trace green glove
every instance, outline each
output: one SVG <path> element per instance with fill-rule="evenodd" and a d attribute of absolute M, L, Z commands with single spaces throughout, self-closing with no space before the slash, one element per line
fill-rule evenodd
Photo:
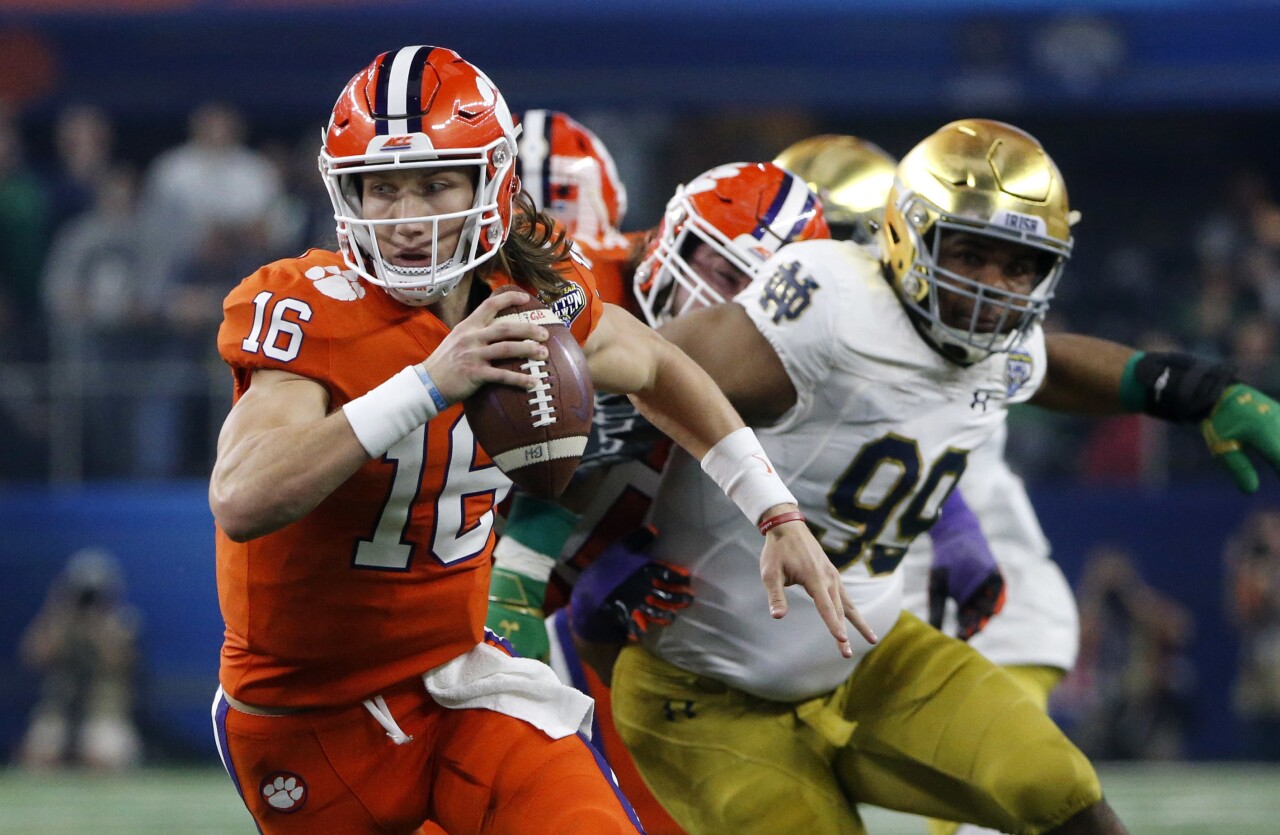
<path fill-rule="evenodd" d="M 553 502 L 518 493 L 513 499 L 503 532 L 494 550 L 494 562 L 489 589 L 489 604 L 486 625 L 490 630 L 509 641 L 520 656 L 549 662 L 549 640 L 544 621 L 543 606 L 549 579 L 559 554 L 577 522 L 575 514 Z"/>
<path fill-rule="evenodd" d="M 489 591 L 489 603 L 486 625 L 490 630 L 509 641 L 520 656 L 545 661 L 549 661 L 549 641 L 542 608 L 547 586 L 547 582 L 540 582 L 507 569 L 495 566 L 492 573 Z"/>
<path fill-rule="evenodd" d="M 1222 460 L 1241 490 L 1247 493 L 1255 493 L 1259 486 L 1259 477 L 1245 450 L 1257 451 L 1275 470 L 1280 471 L 1280 404 L 1258 390 L 1243 384 L 1233 384 L 1224 391 L 1207 419 L 1202 422 L 1202 431 L 1211 452 Z"/>

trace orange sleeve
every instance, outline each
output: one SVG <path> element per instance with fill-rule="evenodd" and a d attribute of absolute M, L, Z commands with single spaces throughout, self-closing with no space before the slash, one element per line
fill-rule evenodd
<path fill-rule="evenodd" d="M 566 259 L 559 272 L 567 284 L 554 294 L 543 293 L 540 297 L 569 327 L 579 344 L 584 344 L 600 320 L 603 313 L 604 304 L 597 289 L 595 278 L 589 269 L 576 258 Z"/>
<path fill-rule="evenodd" d="M 236 382 L 236 397 L 243 392 L 253 371 L 262 368 L 279 369 L 321 381 L 329 378 L 332 365 L 332 313 L 306 274 L 307 269 L 324 268 L 314 263 L 320 251 L 313 251 L 302 258 L 280 261 L 264 266 L 243 280 L 225 299 L 223 320 L 218 333 L 218 349 L 221 357 L 231 366 Z"/>

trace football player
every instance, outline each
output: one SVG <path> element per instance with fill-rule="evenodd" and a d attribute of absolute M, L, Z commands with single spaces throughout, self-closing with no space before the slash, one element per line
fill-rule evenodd
<path fill-rule="evenodd" d="M 667 447 L 659 443 L 649 451 L 639 415 L 600 414 L 596 429 L 615 443 L 599 457 L 613 462 L 598 492 L 597 512 L 576 530 L 563 571 L 576 575 L 570 609 L 557 611 L 549 618 L 553 667 L 560 676 L 596 698 L 600 741 L 630 799 L 647 804 L 641 818 L 652 831 L 680 833 L 677 823 L 648 806 L 648 788 L 633 788 L 634 767 L 611 723 L 608 683 L 612 662 L 620 645 L 639 639 L 648 629 L 668 625 L 690 601 L 687 575 L 678 568 L 644 556 L 642 542 L 651 534 L 643 529 L 610 546 L 619 533 L 637 528 L 648 506 Z M 792 199 L 801 218 L 813 211 L 795 176 L 769 164 L 736 164 L 714 168 L 679 189 L 671 201 L 655 242 L 638 270 L 641 309 L 654 324 L 674 314 L 732 298 L 752 281 L 763 258 L 759 242 L 766 219 L 775 212 L 775 228 L 786 229 L 792 210 L 778 209 Z M 967 518 L 958 492 L 948 502 L 954 507 L 947 517 Z M 803 228 L 797 239 L 825 238 L 825 227 Z"/>
<path fill-rule="evenodd" d="M 840 656 L 852 655 L 844 617 L 874 641 L 811 532 L 793 519 L 797 507 L 753 436 L 703 371 L 627 313 L 597 300 L 591 275 L 574 260 L 552 222 L 523 200 L 514 170 L 518 131 L 500 92 L 484 74 L 449 49 L 415 45 L 381 54 L 346 84 L 330 116 L 318 161 L 334 208 L 340 251 L 315 251 L 261 267 L 228 295 L 217 344 L 233 373 L 235 402 L 222 428 L 208 495 L 216 524 L 217 582 L 225 632 L 213 719 L 221 759 L 261 832 L 413 832 L 430 819 L 451 833 L 543 831 L 627 832 L 640 826 L 582 733 L 590 725 L 591 699 L 559 683 L 544 664 L 512 656 L 483 631 L 491 561 L 493 508 L 511 485 L 472 436 L 460 403 L 483 383 L 528 387 L 531 377 L 493 364 L 506 358 L 546 359 L 545 330 L 536 323 L 498 315 L 534 294 L 556 310 L 582 345 L 597 388 L 630 394 L 645 414 L 717 475 L 753 524 L 770 524 L 759 559 L 769 608 L 785 608 L 783 587 L 799 582 L 811 591 Z M 525 292 L 492 293 L 511 283 Z"/>
<path fill-rule="evenodd" d="M 998 563 L 1006 598 L 997 618 L 987 605 L 999 599 L 982 588 L 993 579 L 970 565 L 957 565 L 954 555 L 933 553 L 940 537 L 975 523 L 946 514 L 931 530 L 932 536 L 916 538 L 903 561 L 904 605 L 912 613 L 968 641 L 985 656 L 1006 669 L 1044 710 L 1051 692 L 1075 663 L 1079 638 L 1078 614 L 1071 589 L 1058 565 L 1050 558 L 1050 548 L 1022 482 L 1004 460 L 1007 426 L 1002 422 L 993 437 L 970 452 L 963 482 L 964 499 L 978 520 L 979 530 Z M 843 237 L 878 249 L 886 199 L 893 184 L 896 160 L 873 144 L 852 136 L 823 135 L 801 140 L 782 151 L 775 161 L 802 176 L 822 194 L 834 237 Z M 929 826 L 933 835 L 977 835 L 990 830 L 933 821 Z M 959 602 L 947 608 L 948 597 Z"/>
<path fill-rule="evenodd" d="M 544 210 L 562 224 L 588 262 L 603 301 L 625 307 L 630 307 L 631 274 L 647 239 L 648 232 L 623 233 L 620 229 L 627 210 L 627 193 L 610 152 L 596 134 L 563 112 L 547 110 L 528 110 L 521 117 L 520 155 L 518 159 L 523 185 L 537 207 Z"/>
<path fill-rule="evenodd" d="M 703 365 L 744 413 L 757 417 L 761 440 L 870 625 L 884 635 L 875 646 L 859 643 L 856 661 L 825 659 L 799 618 L 778 624 L 758 610 L 753 571 L 743 569 L 759 530 L 739 523 L 695 462 L 676 452 L 666 468 L 650 519 L 659 532 L 652 555 L 689 569 L 697 597 L 672 624 L 623 649 L 612 673 L 614 721 L 649 786 L 689 832 L 862 832 L 857 802 L 1025 834 L 1126 832 L 1104 799 L 1093 766 L 1010 676 L 967 644 L 942 634 L 902 608 L 902 559 L 910 543 L 936 521 L 939 507 L 967 467 L 969 454 L 998 432 L 1009 404 L 1029 400 L 1053 408 L 1095 413 L 1140 410 L 1172 420 L 1203 421 L 1207 438 L 1243 487 L 1257 489 L 1257 476 L 1244 450 L 1255 449 L 1280 466 L 1280 406 L 1210 363 L 1186 355 L 1150 354 L 1075 334 L 1045 335 L 1040 324 L 1072 246 L 1070 210 L 1061 174 L 1035 138 L 1000 122 L 971 119 L 948 124 L 916 146 L 901 162 L 886 207 L 881 258 L 845 241 L 809 241 L 788 246 L 762 267 L 763 277 L 731 302 L 677 317 L 662 331 Z"/>

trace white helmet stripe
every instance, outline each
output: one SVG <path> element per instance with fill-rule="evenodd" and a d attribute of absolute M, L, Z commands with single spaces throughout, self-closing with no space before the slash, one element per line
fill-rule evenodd
<path fill-rule="evenodd" d="M 409 95 L 408 82 L 415 58 L 421 50 L 428 47 L 417 46 L 401 48 L 394 57 L 390 69 L 385 110 L 388 116 L 398 115 L 406 117 Z M 395 136 L 409 133 L 408 118 L 390 118 L 388 122 L 388 134 Z"/>
<path fill-rule="evenodd" d="M 547 111 L 542 109 L 534 109 L 524 112 L 522 119 L 523 130 L 519 146 L 520 169 L 523 188 L 531 196 L 540 210 L 548 209 L 542 174 L 551 150 L 545 126 Z"/>
<path fill-rule="evenodd" d="M 804 211 L 806 202 L 810 199 L 811 193 L 807 185 L 797 177 L 787 176 L 785 180 L 786 195 L 781 205 L 771 218 L 766 218 L 769 231 L 776 237 L 761 239 L 770 251 L 775 251 L 792 236 L 797 222 L 797 216 Z"/>

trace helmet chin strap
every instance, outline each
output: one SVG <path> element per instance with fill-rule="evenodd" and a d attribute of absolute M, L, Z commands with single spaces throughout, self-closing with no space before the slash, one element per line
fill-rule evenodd
<path fill-rule="evenodd" d="M 384 288 L 396 300 L 410 306 L 425 306 L 435 302 L 449 294 L 461 280 L 461 276 L 456 280 L 447 281 L 425 287 L 409 288 L 397 286 L 388 281 Z M 387 274 L 395 275 L 411 281 L 413 277 L 398 270 L 394 267 L 384 262 L 382 266 L 385 281 Z M 451 258 L 438 266 L 442 270 L 450 269 L 456 260 Z"/>

